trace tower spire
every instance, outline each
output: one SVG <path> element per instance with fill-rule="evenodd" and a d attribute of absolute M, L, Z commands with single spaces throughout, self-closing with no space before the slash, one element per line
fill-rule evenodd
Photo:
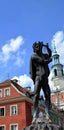
<path fill-rule="evenodd" d="M 54 53 L 57 53 L 56 47 L 54 42 Z"/>
<path fill-rule="evenodd" d="M 54 39 L 53 44 L 53 53 L 57 54 L 56 46 L 55 41 Z"/>
<path fill-rule="evenodd" d="M 55 40 L 53 44 L 54 45 L 53 48 L 54 46 L 53 56 L 52 54 L 53 62 L 52 68 L 54 75 L 54 77 L 58 76 L 58 77 L 63 75 L 63 66 L 60 62 L 59 56 L 60 56 L 57 52 L 55 44 Z"/>

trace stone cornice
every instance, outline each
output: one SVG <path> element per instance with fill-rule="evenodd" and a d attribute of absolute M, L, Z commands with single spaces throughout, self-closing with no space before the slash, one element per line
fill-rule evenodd
<path fill-rule="evenodd" d="M 32 99 L 29 98 L 25 96 L 21 96 L 23 97 L 12 98 L 4 100 L 0 100 L 0 104 L 5 104 L 3 103 L 7 104 L 5 103 L 10 103 L 22 101 L 27 101 L 31 103 L 33 103 Z"/>

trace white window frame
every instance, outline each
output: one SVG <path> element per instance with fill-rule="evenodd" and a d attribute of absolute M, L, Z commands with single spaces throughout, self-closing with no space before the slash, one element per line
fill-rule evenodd
<path fill-rule="evenodd" d="M 10 130 L 11 130 L 11 126 L 15 126 L 16 125 L 17 126 L 17 130 L 18 130 L 18 123 L 14 123 L 16 124 L 10 124 Z"/>
<path fill-rule="evenodd" d="M 0 127 L 3 127 L 4 126 L 4 130 L 6 130 L 6 126 L 5 125 L 0 125 Z"/>
<path fill-rule="evenodd" d="M 4 108 L 4 115 L 2 116 L 0 116 L 0 118 L 5 116 L 5 106 L 1 106 L 0 109 L 3 108 Z"/>
<path fill-rule="evenodd" d="M 2 89 L 0 89 L 1 93 L 0 97 L 2 97 Z"/>
<path fill-rule="evenodd" d="M 4 91 L 4 97 L 7 96 L 10 96 L 10 88 L 8 87 L 9 88 L 5 88 Z M 9 94 L 7 95 L 5 93 L 6 90 L 9 90 Z"/>
<path fill-rule="evenodd" d="M 18 113 L 18 108 L 17 104 L 13 104 L 15 105 L 11 105 L 10 108 L 10 116 L 16 116 Z M 16 106 L 16 114 L 12 114 L 12 107 L 13 107 Z"/>

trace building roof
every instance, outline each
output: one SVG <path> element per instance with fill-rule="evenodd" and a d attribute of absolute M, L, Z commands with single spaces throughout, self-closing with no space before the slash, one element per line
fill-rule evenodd
<path fill-rule="evenodd" d="M 34 94 L 34 93 L 29 91 L 27 88 L 23 88 L 23 87 L 19 85 L 17 80 L 13 80 L 7 79 L 9 80 L 5 80 L 5 81 L 0 83 L 0 87 L 8 86 L 12 84 L 17 88 L 15 89 L 17 89 L 21 92 L 26 95 L 27 93 L 31 96 L 35 95 Z"/>

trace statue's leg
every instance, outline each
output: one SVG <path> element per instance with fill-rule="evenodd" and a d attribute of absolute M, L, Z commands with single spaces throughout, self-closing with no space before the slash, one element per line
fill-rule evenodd
<path fill-rule="evenodd" d="M 50 88 L 48 84 L 48 80 L 47 79 L 44 85 L 43 84 L 43 89 L 45 97 L 45 112 L 48 117 L 49 117 L 49 111 L 51 108 L 51 101 L 50 97 L 52 97 L 50 95 L 51 91 L 50 93 Z"/>
<path fill-rule="evenodd" d="M 47 105 L 50 110 L 51 108 L 51 95 L 50 88 L 48 83 L 48 79 L 46 79 L 43 86 L 44 96 L 45 94 L 46 105 Z"/>
<path fill-rule="evenodd" d="M 39 78 L 36 78 L 35 82 L 34 91 L 34 99 L 33 103 L 34 101 L 33 110 L 33 121 L 32 121 L 33 123 L 36 117 L 37 119 L 38 109 L 38 103 L 40 91 L 41 87 L 40 88 L 40 83 Z"/>

